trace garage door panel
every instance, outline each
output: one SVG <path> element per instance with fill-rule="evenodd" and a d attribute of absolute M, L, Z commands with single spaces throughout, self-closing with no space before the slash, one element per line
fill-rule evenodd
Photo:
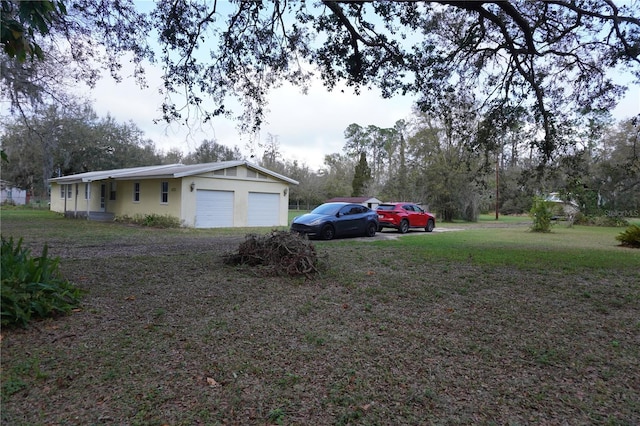
<path fill-rule="evenodd" d="M 248 226 L 254 226 L 258 227 L 263 226 L 280 226 L 280 193 L 268 193 L 250 192 L 248 195 Z"/>
<path fill-rule="evenodd" d="M 201 228 L 228 227 L 233 227 L 234 191 L 197 190 L 196 195 L 196 215 L 195 228 Z"/>

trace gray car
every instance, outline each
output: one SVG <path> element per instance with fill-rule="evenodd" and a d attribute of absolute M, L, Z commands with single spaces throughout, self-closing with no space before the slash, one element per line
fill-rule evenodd
<path fill-rule="evenodd" d="M 311 238 L 317 238 L 326 240 L 330 240 L 336 237 L 351 236 L 363 236 L 372 237 L 376 234 L 378 227 L 378 216 L 376 212 L 363 205 L 351 203 L 340 202 L 324 203 L 308 213 L 294 218 L 291 225 L 291 231 L 308 235 Z"/>

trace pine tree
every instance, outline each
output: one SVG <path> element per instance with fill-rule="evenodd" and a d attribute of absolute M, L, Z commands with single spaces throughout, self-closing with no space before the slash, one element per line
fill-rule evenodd
<path fill-rule="evenodd" d="M 360 152 L 360 160 L 356 166 L 354 175 L 352 183 L 352 197 L 360 196 L 364 196 L 364 191 L 370 182 L 372 177 L 370 168 L 368 165 L 365 152 Z"/>

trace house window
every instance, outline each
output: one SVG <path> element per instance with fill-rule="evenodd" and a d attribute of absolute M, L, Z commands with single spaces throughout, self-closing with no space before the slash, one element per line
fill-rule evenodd
<path fill-rule="evenodd" d="M 134 202 L 140 202 L 140 183 L 138 182 L 134 182 L 133 199 Z"/>
<path fill-rule="evenodd" d="M 110 183 L 109 200 L 116 200 L 116 181 L 111 181 Z"/>
<path fill-rule="evenodd" d="M 90 198 L 90 183 L 85 183 L 84 192 L 84 196 L 85 200 L 89 200 Z"/>
<path fill-rule="evenodd" d="M 168 196 L 169 188 L 168 183 L 167 181 L 163 181 L 162 183 L 161 181 L 161 203 L 165 204 L 168 203 Z"/>
<path fill-rule="evenodd" d="M 69 184 L 68 186 L 67 184 L 67 198 L 70 199 L 72 198 L 72 189 L 73 185 Z"/>
<path fill-rule="evenodd" d="M 215 170 L 214 169 L 213 174 L 219 176 L 237 176 L 237 167 L 232 167 L 230 168 Z"/>
<path fill-rule="evenodd" d="M 62 184 L 60 186 L 60 196 L 63 200 L 66 196 L 66 198 L 72 198 L 72 185 L 68 185 Z"/>
<path fill-rule="evenodd" d="M 247 172 L 247 176 L 248 178 L 265 179 L 266 181 L 267 177 L 267 176 L 253 170 L 248 169 Z"/>

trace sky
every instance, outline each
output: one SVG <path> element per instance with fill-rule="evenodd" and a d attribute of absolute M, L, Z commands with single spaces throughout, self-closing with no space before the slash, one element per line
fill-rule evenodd
<path fill-rule="evenodd" d="M 237 147 L 248 159 L 254 153 L 259 157 L 263 153 L 258 146 L 260 141 L 265 142 L 270 134 L 277 137 L 283 160 L 300 162 L 315 170 L 323 166 L 325 155 L 341 152 L 345 142 L 344 132 L 350 124 L 355 123 L 362 126 L 375 125 L 382 128 L 393 127 L 398 120 L 411 118 L 415 97 L 396 96 L 390 99 L 383 99 L 377 90 L 363 91 L 356 96 L 351 89 L 338 87 L 331 92 L 326 90 L 319 81 L 310 87 L 307 94 L 302 94 L 300 89 L 287 84 L 271 93 L 266 122 L 258 135 L 242 135 L 237 130 L 237 122 L 219 117 L 206 124 L 187 126 L 179 124 L 153 123 L 162 116 L 160 110 L 163 99 L 157 89 L 162 86 L 161 72 L 157 69 L 147 67 L 148 89 L 140 89 L 132 78 L 126 78 L 119 84 L 105 74 L 94 89 L 80 90 L 83 95 L 92 101 L 95 110 L 101 118 L 108 114 L 121 123 L 131 121 L 145 133 L 145 138 L 150 139 L 155 143 L 156 148 L 165 152 L 178 147 L 184 154 L 194 151 L 206 138 L 231 148 Z M 614 119 L 625 119 L 640 113 L 640 84 L 630 86 L 626 96 L 613 113 Z M 153 2 L 138 1 L 138 5 L 144 12 L 155 7 Z M 622 76 L 622 82 L 631 82 L 631 76 Z"/>
<path fill-rule="evenodd" d="M 145 133 L 145 137 L 152 140 L 157 148 L 165 152 L 177 147 L 185 154 L 194 150 L 206 139 L 215 141 L 230 148 L 237 146 L 248 159 L 253 152 L 259 157 L 262 152 L 258 147 L 258 142 L 267 140 L 269 133 L 277 138 L 283 160 L 291 161 L 295 160 L 315 170 L 323 166 L 325 154 L 341 153 L 345 142 L 344 131 L 352 122 L 362 126 L 375 125 L 382 128 L 392 127 L 399 119 L 410 119 L 415 98 L 399 96 L 389 99 L 383 99 L 377 90 L 363 91 L 356 96 L 351 89 L 338 87 L 331 92 L 327 91 L 319 81 L 310 87 L 307 94 L 302 94 L 300 89 L 286 84 L 271 93 L 269 111 L 260 134 L 252 136 L 240 134 L 237 130 L 237 122 L 223 118 L 214 118 L 210 123 L 188 127 L 180 124 L 153 123 L 162 116 L 160 110 L 163 99 L 157 89 L 162 86 L 160 70 L 147 67 L 148 89 L 140 89 L 132 78 L 126 78 L 119 84 L 105 74 L 94 89 L 79 89 L 81 94 L 92 101 L 95 110 L 101 118 L 108 114 L 122 123 L 131 121 Z M 627 94 L 613 113 L 614 119 L 625 119 L 640 113 L 640 85 L 630 85 Z M 628 83 L 632 80 L 630 76 L 621 76 L 616 82 Z M 146 7 L 151 7 L 152 3 L 141 2 Z"/>
<path fill-rule="evenodd" d="M 379 127 L 393 127 L 397 120 L 410 118 L 414 98 L 398 96 L 392 99 L 383 99 L 377 91 L 364 91 L 359 95 L 352 94 L 347 88 L 343 92 L 338 88 L 329 93 L 320 83 L 312 85 L 306 94 L 302 94 L 299 88 L 287 85 L 275 90 L 271 94 L 266 122 L 257 136 L 241 135 L 237 130 L 238 123 L 230 119 L 216 117 L 209 123 L 187 127 L 179 124 L 154 123 L 154 119 L 161 118 L 160 108 L 162 99 L 157 90 L 160 84 L 159 75 L 149 74 L 149 89 L 140 89 L 131 78 L 117 83 L 107 76 L 101 79 L 94 89 L 83 91 L 84 96 L 91 100 L 98 115 L 103 117 L 109 114 L 120 123 L 131 121 L 144 131 L 145 137 L 152 140 L 157 148 L 166 152 L 173 148 L 178 148 L 185 153 L 195 150 L 205 138 L 232 148 L 236 145 L 247 158 L 254 152 L 260 156 L 262 152 L 257 142 L 265 142 L 270 134 L 276 137 L 284 160 L 297 161 L 315 170 L 323 165 L 325 154 L 341 153 L 345 142 L 344 132 L 350 124 L 355 123 L 364 126 L 373 124 Z"/>
<path fill-rule="evenodd" d="M 260 156 L 262 151 L 257 145 L 259 141 L 265 142 L 270 134 L 278 139 L 282 159 L 308 165 L 313 171 L 322 167 L 326 154 L 341 153 L 345 142 L 344 131 L 352 122 L 362 126 L 373 125 L 384 128 L 392 127 L 397 120 L 411 118 L 414 98 L 398 96 L 384 100 L 377 91 L 364 91 L 359 95 L 355 95 L 348 89 L 329 92 L 319 83 L 311 86 L 306 95 L 301 93 L 300 89 L 292 86 L 285 86 L 272 92 L 266 122 L 258 136 L 241 135 L 237 130 L 237 123 L 229 119 L 217 118 L 206 124 L 189 126 L 161 123 L 155 125 L 154 120 L 161 117 L 160 110 L 162 99 L 157 90 L 160 84 L 159 74 L 150 72 L 149 89 L 140 89 L 131 78 L 118 84 L 109 77 L 104 77 L 93 90 L 85 90 L 84 95 L 91 100 L 98 115 L 104 117 L 108 114 L 122 123 L 131 121 L 145 133 L 145 138 L 151 139 L 159 150 L 166 152 L 173 148 L 178 148 L 185 154 L 194 150 L 206 139 L 215 141 L 230 148 L 237 146 L 248 159 L 253 152 Z M 626 96 L 613 113 L 615 119 L 625 119 L 640 113 L 640 85 L 631 85 Z"/>

